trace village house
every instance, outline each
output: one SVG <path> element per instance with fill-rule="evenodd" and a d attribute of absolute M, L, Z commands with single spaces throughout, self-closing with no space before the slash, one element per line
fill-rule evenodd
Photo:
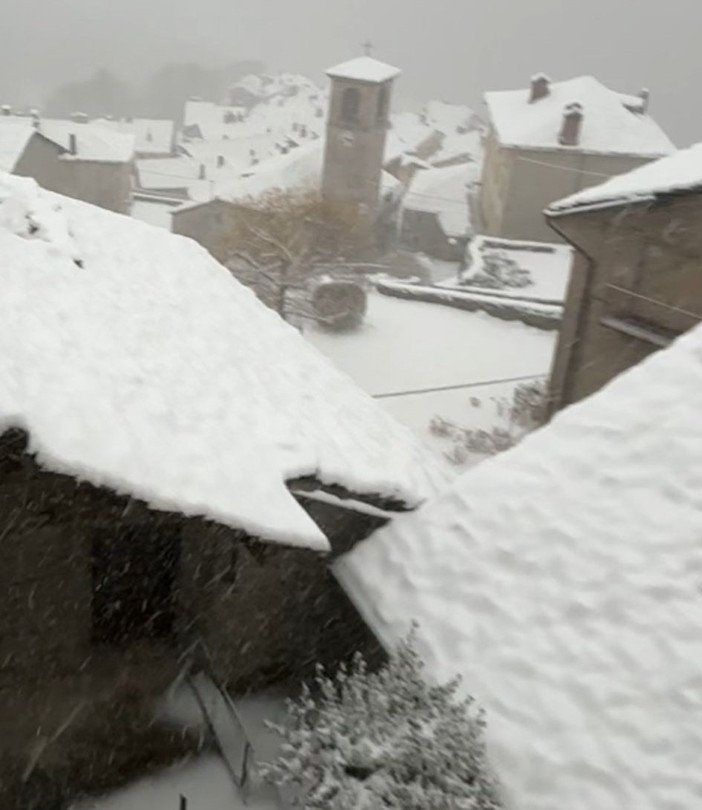
<path fill-rule="evenodd" d="M 55 781 L 100 779 L 125 749 L 120 719 L 105 720 L 106 707 L 150 705 L 184 666 L 195 645 L 209 651 L 213 676 L 237 692 L 303 674 L 316 662 L 338 662 L 356 649 L 376 653 L 374 642 L 328 573 L 328 562 L 398 512 L 414 508 L 440 488 L 444 477 L 418 441 L 192 241 L 42 190 L 32 180 L 0 175 L 0 380 L 0 795 L 3 808 L 26 767 Z"/>
<path fill-rule="evenodd" d="M 542 74 L 532 78 L 529 88 L 511 91 L 488 92 L 485 96 L 489 117 L 480 199 L 481 231 L 489 235 L 519 239 L 553 241 L 553 233 L 545 222 L 542 212 L 550 203 L 667 154 L 673 150 L 674 146 L 648 112 L 649 94 L 644 89 L 639 96 L 624 95 L 611 90 L 589 75 L 561 82 L 552 82 Z"/>
<path fill-rule="evenodd" d="M 119 120 L 108 118 L 91 120 L 93 125 L 130 136 L 134 139 L 134 155 L 136 159 L 144 159 L 165 158 L 173 156 L 176 150 L 176 130 L 174 121 L 166 119 L 153 119 L 135 118 Z"/>
<path fill-rule="evenodd" d="M 400 71 L 369 57 L 363 57 L 330 70 L 332 86 L 326 136 L 301 145 L 293 144 L 278 155 L 251 166 L 234 180 L 229 176 L 222 182 L 215 178 L 211 184 L 209 197 L 203 201 L 184 205 L 172 212 L 173 232 L 191 237 L 207 248 L 216 258 L 225 259 L 226 238 L 242 207 L 273 190 L 291 191 L 318 188 L 324 201 L 354 205 L 362 218 L 381 221 L 386 209 L 394 207 L 399 182 L 382 170 L 392 83 Z"/>
<path fill-rule="evenodd" d="M 696 145 L 553 204 L 546 212 L 551 228 L 575 247 L 576 251 L 562 327 L 552 369 L 550 406 L 552 412 L 595 392 L 628 367 L 636 363 L 702 321 L 702 273 L 699 266 L 702 253 L 702 145 Z"/>
<path fill-rule="evenodd" d="M 501 787 L 503 807 L 513 810 L 613 810 L 672 807 L 678 810 L 699 810 L 702 776 L 696 765 L 702 755 L 700 563 L 702 408 L 702 325 L 671 346 L 624 373 L 599 392 L 564 411 L 513 449 L 468 471 L 437 498 L 384 526 L 334 564 L 335 573 L 375 634 L 389 650 L 408 634 L 411 621 L 417 620 L 416 643 L 428 678 L 440 684 L 461 675 L 460 695 L 472 695 L 485 714 L 487 754 Z"/>
<path fill-rule="evenodd" d="M 1 133 L 7 126 L 13 129 L 22 128 L 27 132 L 27 142 L 25 150 L 12 169 L 13 173 L 35 179 L 43 188 L 120 213 L 129 213 L 131 204 L 134 146 L 133 136 L 110 131 L 90 124 L 81 119 L 74 120 L 43 119 L 38 116 L 15 116 L 6 106 L 0 116 L 0 138 L 5 137 Z M 31 131 L 42 137 L 29 138 Z"/>

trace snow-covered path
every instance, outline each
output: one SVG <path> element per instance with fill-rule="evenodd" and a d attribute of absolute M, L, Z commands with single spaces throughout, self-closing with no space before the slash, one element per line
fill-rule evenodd
<path fill-rule="evenodd" d="M 557 334 L 530 327 L 518 322 L 503 321 L 482 313 L 467 312 L 440 305 L 398 299 L 372 293 L 366 319 L 359 331 L 345 334 L 332 334 L 312 325 L 306 329 L 305 336 L 321 351 L 347 373 L 365 390 L 374 396 L 515 378 L 514 377 L 548 375 Z M 437 415 L 467 427 L 489 427 L 496 419 L 491 397 L 510 396 L 516 382 L 491 384 L 452 390 L 384 397 L 379 400 L 392 414 L 422 437 L 434 443 L 428 428 L 430 420 Z M 482 407 L 471 405 L 471 397 L 479 397 Z M 442 452 L 446 447 L 442 444 L 436 447 Z"/>

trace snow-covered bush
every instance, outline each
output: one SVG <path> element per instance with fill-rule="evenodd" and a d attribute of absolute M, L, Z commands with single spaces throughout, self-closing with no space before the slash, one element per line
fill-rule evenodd
<path fill-rule="evenodd" d="M 261 767 L 265 779 L 283 788 L 292 788 L 299 805 L 307 810 L 377 810 L 385 807 L 400 810 L 495 810 L 500 807 L 495 783 L 488 768 L 483 736 L 485 721 L 471 699 L 458 699 L 459 680 L 440 686 L 431 685 L 423 676 L 422 663 L 414 645 L 414 631 L 392 654 L 387 664 L 375 673 L 370 672 L 360 654 L 349 668 L 342 666 L 334 676 L 318 670 L 313 688 L 304 687 L 300 699 L 289 702 L 289 717 L 286 726 L 271 726 L 284 740 L 281 757 Z"/>
<path fill-rule="evenodd" d="M 429 423 L 429 430 L 435 437 L 448 441 L 451 445 L 445 455 L 450 462 L 459 466 L 466 464 L 473 457 L 483 457 L 495 455 L 513 447 L 528 433 L 543 424 L 546 418 L 548 388 L 546 383 L 540 380 L 516 385 L 511 401 L 504 397 L 496 400 L 497 416 L 502 424 L 493 425 L 490 429 L 465 428 L 439 416 L 434 417 Z M 471 407 L 480 407 L 480 399 L 471 396 Z"/>
<path fill-rule="evenodd" d="M 479 286 L 493 289 L 516 288 L 523 288 L 533 284 L 530 274 L 503 251 L 491 249 L 483 251 L 480 269 L 471 273 L 470 269 L 463 277 L 463 284 L 471 286 Z"/>

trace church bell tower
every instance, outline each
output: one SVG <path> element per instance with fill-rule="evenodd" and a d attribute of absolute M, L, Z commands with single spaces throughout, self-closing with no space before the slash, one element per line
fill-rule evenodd
<path fill-rule="evenodd" d="M 339 65 L 327 71 L 331 85 L 322 181 L 322 194 L 325 200 L 356 205 L 360 215 L 372 218 L 377 214 L 386 137 L 388 127 L 393 82 L 401 71 L 367 55 Z"/>

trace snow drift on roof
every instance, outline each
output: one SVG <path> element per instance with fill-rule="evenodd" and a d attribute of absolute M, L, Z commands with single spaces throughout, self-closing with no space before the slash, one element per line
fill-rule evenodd
<path fill-rule="evenodd" d="M 702 694 L 699 689 L 702 636 L 700 577 L 702 570 L 702 326 L 618 378 L 594 396 L 566 410 L 516 448 L 466 473 L 443 495 L 409 516 L 394 520 L 340 561 L 336 572 L 374 630 L 388 643 L 404 635 L 411 619 L 420 621 L 420 643 L 430 674 L 442 680 L 461 672 L 465 686 L 486 708 L 490 753 L 508 794 L 507 810 L 612 810 L 671 807 L 698 810 L 702 794 Z"/>
<path fill-rule="evenodd" d="M 363 56 L 343 63 L 327 70 L 327 75 L 332 78 L 339 78 L 374 83 L 382 83 L 400 76 L 401 70 L 397 68 L 368 56 Z"/>
<path fill-rule="evenodd" d="M 274 313 L 266 308 L 195 242 L 83 203 L 43 192 L 30 180 L 0 174 L 0 430 L 12 425 L 25 426 L 42 465 L 142 498 L 156 508 L 203 515 L 273 541 L 324 548 L 327 540 L 289 493 L 284 481 L 299 476 L 315 476 L 324 483 L 341 485 L 358 494 L 397 497 L 413 506 L 433 492 L 438 481 L 429 451 Z"/>
<path fill-rule="evenodd" d="M 2 119 L 0 116 L 0 171 L 12 172 L 32 136 L 34 131 L 31 127 L 27 127 L 20 124 L 12 123 L 2 123 Z"/>
<path fill-rule="evenodd" d="M 129 121 L 125 120 L 97 119 L 90 124 L 133 137 L 136 152 L 169 155 L 173 152 L 174 133 L 175 125 L 173 121 L 166 119 L 134 119 Z"/>
<path fill-rule="evenodd" d="M 619 93 L 610 90 L 590 75 L 550 84 L 548 95 L 530 104 L 528 89 L 485 93 L 485 97 L 493 124 L 502 145 L 542 149 L 573 149 L 593 153 L 634 155 L 648 157 L 658 157 L 674 150 L 673 144 L 654 120 L 649 115 L 628 111 Z M 565 106 L 573 103 L 582 105 L 584 114 L 578 146 L 562 146 L 558 140 Z"/>
<path fill-rule="evenodd" d="M 546 211 L 551 214 L 569 213 L 574 209 L 582 207 L 620 205 L 654 199 L 657 195 L 694 190 L 702 190 L 702 142 L 624 174 L 614 177 L 599 185 L 584 190 L 552 204 Z"/>
<path fill-rule="evenodd" d="M 76 135 L 76 156 L 65 155 L 63 157 L 89 161 L 123 163 L 131 161 L 134 155 L 134 134 L 116 132 L 94 123 L 79 123 L 68 120 L 41 118 L 37 128 L 39 133 L 69 153 L 71 145 L 71 134 Z M 0 127 L 11 125 L 24 127 L 32 133 L 34 129 L 35 119 L 29 116 L 0 117 Z"/>

